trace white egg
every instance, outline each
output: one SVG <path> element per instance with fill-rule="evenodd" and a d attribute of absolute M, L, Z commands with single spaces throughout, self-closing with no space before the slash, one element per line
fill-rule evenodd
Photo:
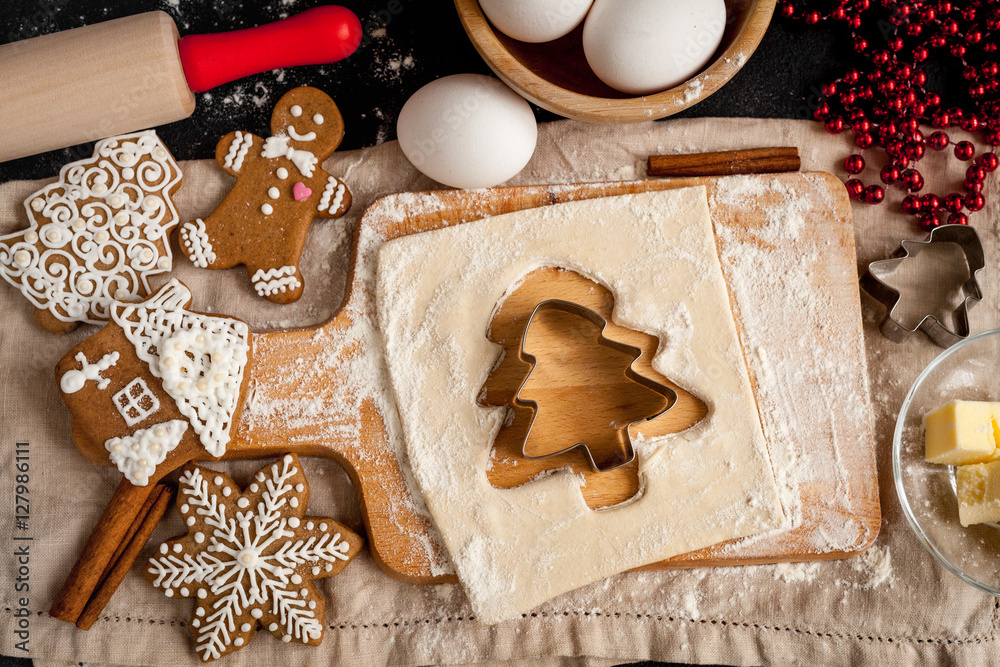
<path fill-rule="evenodd" d="M 511 178 L 523 169 L 533 154 L 537 138 L 537 124 L 529 104 L 499 80 L 478 74 L 460 74 L 441 78 L 422 87 L 404 105 L 397 120 L 397 134 L 401 150 L 417 169 L 438 182 L 460 188 L 477 188 L 494 186 Z"/>
<path fill-rule="evenodd" d="M 480 4 L 485 14 L 497 29 L 516 40 L 535 43 L 555 40 L 567 34 L 579 25 L 586 15 L 594 0 L 480 0 Z"/>
<path fill-rule="evenodd" d="M 725 0 L 596 0 L 584 24 L 583 45 L 587 61 L 599 78 L 613 88 L 630 94 L 641 95 L 663 91 L 682 83 L 700 71 L 709 61 L 721 42 L 726 22 Z"/>

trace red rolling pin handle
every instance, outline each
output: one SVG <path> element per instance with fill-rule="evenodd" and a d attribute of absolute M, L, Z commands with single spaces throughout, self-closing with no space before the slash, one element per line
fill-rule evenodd
<path fill-rule="evenodd" d="M 356 15 L 345 7 L 331 5 L 314 8 L 283 20 L 257 27 L 224 33 L 186 36 L 179 40 L 178 48 L 187 83 L 193 92 L 201 92 L 245 76 L 278 68 L 293 66 L 332 63 L 350 56 L 359 47 L 362 37 L 362 26 Z"/>

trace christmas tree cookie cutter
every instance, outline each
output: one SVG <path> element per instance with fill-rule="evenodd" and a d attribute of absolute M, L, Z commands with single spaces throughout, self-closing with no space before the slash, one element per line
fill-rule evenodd
<path fill-rule="evenodd" d="M 521 360 L 530 365 L 530 369 L 522 381 L 513 399 L 514 405 L 532 410 L 532 418 L 520 449 L 524 458 L 534 460 L 556 457 L 577 449 L 581 449 L 594 472 L 608 472 L 630 464 L 636 458 L 630 432 L 631 426 L 659 418 L 671 410 L 677 401 L 677 393 L 669 387 L 640 374 L 633 369 L 634 363 L 644 354 L 641 348 L 611 339 L 605 335 L 608 322 L 602 315 L 582 305 L 561 299 L 549 299 L 538 303 L 532 311 L 522 332 L 518 355 Z M 663 408 L 651 415 L 625 423 L 617 428 L 619 439 L 623 446 L 624 456 L 613 458 L 610 462 L 602 458 L 599 464 L 587 442 L 578 442 L 560 450 L 539 455 L 530 455 L 527 450 L 533 426 L 540 407 L 536 401 L 521 398 L 521 394 L 534 373 L 538 359 L 525 349 L 529 329 L 539 313 L 548 310 L 559 310 L 589 321 L 598 327 L 597 344 L 627 354 L 633 358 L 624 371 L 625 378 L 659 395 L 664 398 Z"/>
<path fill-rule="evenodd" d="M 870 263 L 867 270 L 860 280 L 861 288 L 885 307 L 886 313 L 880 325 L 880 332 L 892 342 L 901 342 L 906 336 L 920 330 L 940 347 L 947 348 L 970 336 L 969 308 L 984 297 L 976 275 L 985 267 L 985 257 L 982 243 L 975 229 L 965 225 L 951 224 L 934 228 L 926 241 L 904 240 L 891 258 Z M 952 313 L 954 329 L 949 328 L 936 315 L 926 314 L 914 328 L 908 328 L 893 313 L 901 298 L 900 292 L 886 283 L 883 278 L 902 261 L 915 256 L 928 246 L 935 243 L 953 243 L 960 247 L 968 263 L 969 277 L 961 287 L 964 298 Z"/>

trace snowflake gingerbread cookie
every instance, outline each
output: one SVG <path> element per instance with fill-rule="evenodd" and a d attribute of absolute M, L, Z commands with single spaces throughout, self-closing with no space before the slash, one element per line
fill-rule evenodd
<path fill-rule="evenodd" d="M 196 650 L 204 662 L 215 660 L 248 644 L 260 625 L 282 641 L 318 645 L 322 642 L 325 616 L 325 599 L 313 581 L 337 575 L 360 550 L 363 539 L 331 518 L 305 516 L 310 491 L 298 458 L 290 454 L 258 471 L 244 492 L 226 475 L 191 463 L 182 470 L 177 506 L 188 528 L 187 534 L 163 543 L 144 568 L 144 577 L 168 597 L 195 598 L 196 604 L 191 624 Z"/>
<path fill-rule="evenodd" d="M 226 135 L 217 145 L 216 160 L 225 172 L 237 178 L 236 184 L 216 209 L 206 218 L 185 223 L 181 228 L 180 239 L 182 250 L 197 267 L 212 269 L 223 269 L 244 264 L 257 294 L 273 302 L 283 304 L 294 302 L 301 296 L 304 284 L 298 265 L 311 221 L 316 217 L 335 218 L 342 216 L 351 205 L 351 194 L 343 182 L 324 171 L 319 164 L 333 153 L 343 137 L 344 125 L 337 106 L 327 94 L 313 87 L 298 87 L 286 93 L 275 106 L 271 122 L 272 136 L 265 140 L 251 133 L 238 131 Z"/>
<path fill-rule="evenodd" d="M 24 203 L 30 222 L 28 229 L 0 237 L 0 275 L 19 290 L 36 307 L 35 321 L 46 330 L 59 334 L 69 332 L 82 322 L 100 324 L 107 320 L 115 301 L 134 301 L 149 295 L 148 277 L 171 270 L 172 262 L 168 233 L 180 221 L 171 197 L 181 184 L 182 175 L 179 166 L 153 130 L 104 139 L 96 144 L 93 157 L 64 165 L 57 181 L 32 194 Z"/>

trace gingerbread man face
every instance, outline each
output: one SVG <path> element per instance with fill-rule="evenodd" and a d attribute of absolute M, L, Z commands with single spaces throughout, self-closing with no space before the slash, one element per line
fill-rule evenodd
<path fill-rule="evenodd" d="M 271 127 L 272 135 L 276 136 L 284 134 L 289 137 L 288 145 L 294 149 L 308 151 L 318 156 L 326 157 L 338 147 L 344 135 L 344 124 L 338 108 L 332 99 L 324 93 L 315 89 L 300 87 L 287 92 L 277 103 L 272 114 Z"/>
<path fill-rule="evenodd" d="M 273 135 L 265 139 L 246 132 L 237 131 L 226 135 L 217 145 L 216 160 L 223 170 L 237 179 L 233 188 L 220 205 L 206 218 L 184 223 L 180 233 L 181 248 L 197 267 L 212 269 L 222 269 L 243 264 L 257 294 L 275 303 L 291 303 L 299 298 L 304 288 L 304 280 L 297 265 L 313 218 L 338 218 L 351 206 L 351 195 L 346 185 L 320 166 L 339 144 L 344 132 L 343 120 L 330 96 L 315 88 L 301 86 L 285 94 L 278 102 L 272 116 Z"/>

